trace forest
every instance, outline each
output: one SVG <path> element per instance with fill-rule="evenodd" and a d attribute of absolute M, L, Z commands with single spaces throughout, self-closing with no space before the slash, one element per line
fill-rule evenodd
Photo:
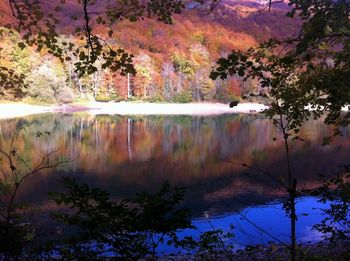
<path fill-rule="evenodd" d="M 261 89 L 255 80 L 243 81 L 242 77 L 232 76 L 223 80 L 213 80 L 209 78 L 210 72 L 217 59 L 233 50 L 243 50 L 273 36 L 285 37 L 297 33 L 298 23 L 284 16 L 283 6 L 268 14 L 252 12 L 260 6 L 251 6 L 250 2 L 235 3 L 228 2 L 211 11 L 204 5 L 191 10 L 196 5 L 188 3 L 186 12 L 174 16 L 173 24 L 160 23 L 151 18 L 145 18 L 140 22 L 122 21 L 112 26 L 114 34 L 110 36 L 109 26 L 95 22 L 99 37 L 107 40 L 109 46 L 115 49 L 122 48 L 133 55 L 134 72 L 122 74 L 104 66 L 101 61 L 95 61 L 96 71 L 81 78 L 74 65 L 80 60 L 75 51 L 68 46 L 68 42 L 77 46 L 84 44 L 74 32 L 79 31 L 78 22 L 72 24 L 66 17 L 58 23 L 57 47 L 65 52 L 65 60 L 52 53 L 45 47 L 39 49 L 35 46 L 23 45 L 21 36 L 17 31 L 1 27 L 1 47 L 0 66 L 11 69 L 15 75 L 20 75 L 23 79 L 23 84 L 15 94 L 12 89 L 1 91 L 3 99 L 23 99 L 29 101 L 52 103 L 68 103 L 81 100 L 111 101 L 132 100 L 181 102 L 206 101 L 230 102 L 250 93 L 260 94 Z M 74 1 L 55 8 L 50 5 L 44 7 L 50 11 L 62 8 L 65 12 L 70 11 L 70 15 L 79 17 L 79 9 L 74 6 Z M 1 9 L 0 24 L 4 25 L 11 20 L 8 17 L 9 11 L 4 0 Z M 273 25 L 277 22 L 286 25 L 277 28 Z M 242 8 L 243 12 L 234 12 L 235 7 Z M 252 9 L 251 13 L 244 13 L 244 9 Z"/>
<path fill-rule="evenodd" d="M 0 91 L 4 104 L 0 103 L 0 108 L 8 108 L 8 102 L 23 109 L 17 102 L 52 104 L 78 103 L 88 101 L 111 102 L 102 104 L 115 106 L 117 101 L 135 101 L 184 103 L 191 102 L 220 102 L 228 108 L 239 107 L 245 100 L 249 106 L 257 102 L 266 104 L 261 113 L 256 110 L 222 112 L 218 114 L 161 114 L 123 113 L 110 110 L 97 112 L 89 107 L 76 111 L 60 110 L 29 112 L 25 115 L 4 117 L 0 122 L 0 260 L 174 260 L 350 260 L 350 166 L 348 160 L 350 129 L 350 0 L 207 0 L 99 0 L 5 0 L 0 2 Z M 185 104 L 171 104 L 174 111 Z M 170 104 L 149 104 L 163 106 Z"/>

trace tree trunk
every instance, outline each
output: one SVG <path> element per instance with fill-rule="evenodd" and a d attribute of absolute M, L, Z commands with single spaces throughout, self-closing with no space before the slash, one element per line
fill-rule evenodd
<path fill-rule="evenodd" d="M 128 149 L 129 159 L 132 160 L 132 149 L 131 136 L 132 120 L 129 118 L 128 117 L 127 124 L 128 127 L 127 132 L 127 141 Z"/>
<path fill-rule="evenodd" d="M 128 99 L 132 97 L 131 89 L 130 84 L 130 73 L 128 73 L 127 76 L 127 97 Z"/>
<path fill-rule="evenodd" d="M 296 187 L 297 183 L 295 178 L 289 192 L 290 196 L 290 210 L 291 230 L 291 256 L 290 260 L 293 261 L 297 260 L 296 259 L 296 222 L 297 218 L 296 213 L 296 201 L 295 203 L 296 197 Z"/>

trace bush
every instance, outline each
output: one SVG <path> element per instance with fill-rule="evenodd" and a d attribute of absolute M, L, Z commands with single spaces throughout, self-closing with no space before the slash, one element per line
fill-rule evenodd
<path fill-rule="evenodd" d="M 63 87 L 58 89 L 55 95 L 56 100 L 62 103 L 69 103 L 73 102 L 74 98 L 74 95 L 72 91 L 69 87 Z"/>
<path fill-rule="evenodd" d="M 95 101 L 100 102 L 107 102 L 120 101 L 124 100 L 124 98 L 120 96 L 116 89 L 112 88 L 107 89 L 104 87 L 100 89 L 97 95 L 94 99 Z"/>
<path fill-rule="evenodd" d="M 107 102 L 116 101 L 120 101 L 123 99 L 117 95 L 113 94 L 112 95 L 104 94 L 101 93 L 96 96 L 95 101 L 100 102 Z"/>
<path fill-rule="evenodd" d="M 151 96 L 143 98 L 143 101 L 154 103 L 152 102 L 160 102 L 164 101 L 164 98 L 160 95 L 154 95 L 152 96 Z"/>
<path fill-rule="evenodd" d="M 180 103 L 188 103 L 193 101 L 191 92 L 187 90 L 183 91 L 175 95 L 172 99 L 173 102 Z"/>
<path fill-rule="evenodd" d="M 221 87 L 217 92 L 214 97 L 215 100 L 226 103 L 239 102 L 241 100 L 238 96 L 228 93 L 225 89 L 221 89 Z"/>
<path fill-rule="evenodd" d="M 55 93 L 54 91 L 45 79 L 44 78 L 41 80 L 34 81 L 32 84 L 31 83 L 27 91 L 27 93 L 30 97 L 38 100 L 41 101 L 49 103 L 54 101 L 54 97 Z M 45 85 L 44 83 L 45 81 Z"/>
<path fill-rule="evenodd" d="M 131 102 L 135 102 L 139 101 L 139 98 L 134 96 L 132 96 L 128 98 L 127 97 L 126 101 Z"/>
<path fill-rule="evenodd" d="M 89 255 L 90 260 L 97 260 L 99 256 L 103 255 L 107 252 L 114 256 L 122 258 L 121 260 L 136 260 L 150 256 L 155 257 L 155 251 L 159 244 L 169 238 L 169 245 L 174 241 L 175 231 L 179 229 L 192 228 L 189 209 L 179 206 L 183 199 L 185 190 L 177 188 L 173 188 L 167 183 L 164 184 L 160 191 L 154 194 L 145 193 L 141 193 L 133 200 L 112 201 L 107 192 L 97 188 L 91 188 L 84 184 L 79 184 L 73 179 L 65 178 L 63 182 L 66 190 L 64 193 L 51 193 L 52 198 L 60 205 L 64 205 L 75 211 L 68 213 L 62 213 L 56 214 L 57 220 L 66 224 L 75 226 L 80 228 L 80 232 L 75 234 L 73 239 L 69 242 L 77 242 L 77 244 L 67 245 L 67 249 L 61 248 L 67 253 L 75 259 L 81 259 L 75 255 L 82 251 L 75 251 L 83 248 L 83 252 L 89 251 Z"/>
<path fill-rule="evenodd" d="M 21 224 L 15 219 L 10 222 L 2 221 L 0 220 L 0 260 L 4 253 L 7 258 L 11 257 L 20 256 L 22 253 L 24 246 L 31 240 L 32 236 L 32 229 L 30 225 L 25 223 Z"/>

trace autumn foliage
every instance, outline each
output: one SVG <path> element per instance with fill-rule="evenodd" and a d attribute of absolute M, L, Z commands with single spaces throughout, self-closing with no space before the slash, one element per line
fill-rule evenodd
<path fill-rule="evenodd" d="M 134 22 L 127 20 L 119 21 L 114 25 L 94 24 L 94 33 L 106 41 L 113 48 L 122 48 L 134 55 L 133 62 L 136 74 L 129 73 L 122 75 L 107 68 L 97 60 L 94 65 L 97 69 L 93 74 L 82 75 L 74 69 L 78 59 L 70 54 L 63 62 L 43 48 L 39 53 L 35 47 L 21 46 L 20 34 L 5 28 L 1 29 L 0 52 L 0 66 L 11 68 L 17 73 L 24 76 L 25 86 L 23 90 L 23 96 L 51 102 L 70 102 L 76 99 L 93 99 L 101 101 L 120 100 L 131 98 L 153 101 L 173 101 L 177 102 L 218 100 L 226 102 L 241 96 L 245 87 L 241 79 L 235 78 L 214 81 L 209 78 L 210 71 L 218 58 L 227 54 L 234 50 L 243 50 L 256 45 L 263 40 L 277 36 L 284 37 L 292 35 L 297 31 L 298 22 L 292 21 L 284 15 L 286 6 L 282 4 L 271 12 L 259 11 L 259 5 L 253 1 L 225 1 L 211 12 L 204 5 L 198 7 L 188 1 L 187 8 L 182 14 L 174 15 L 174 24 L 161 23 L 155 19 L 147 18 Z M 80 17 L 82 14 L 75 1 L 66 1 L 65 17 L 58 26 L 62 45 L 67 38 L 79 45 L 84 45 L 84 40 L 74 37 L 74 31 L 80 20 L 76 18 L 73 22 L 70 17 Z M 12 21 L 7 1 L 0 1 L 0 7 L 3 11 L 0 17 L 0 25 L 5 26 Z M 55 0 L 43 6 L 48 10 L 53 9 Z M 1 92 L 3 96 L 11 97 L 11 93 L 7 92 L 0 86 Z M 100 9 L 97 4 L 96 12 Z M 45 77 L 42 81 L 37 79 Z"/>

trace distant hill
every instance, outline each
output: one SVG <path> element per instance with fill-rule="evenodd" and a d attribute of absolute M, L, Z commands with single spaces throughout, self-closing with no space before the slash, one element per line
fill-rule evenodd
<path fill-rule="evenodd" d="M 252 0 L 241 1 L 229 0 L 224 0 L 213 11 L 209 11 L 207 8 L 196 5 L 187 5 L 188 10 L 184 11 L 182 15 L 174 15 L 175 25 L 166 25 L 150 19 L 146 19 L 136 23 L 132 23 L 125 21 L 120 23 L 116 26 L 117 32 L 115 36 L 116 41 L 126 48 L 129 48 L 135 52 L 141 51 L 149 53 L 155 57 L 162 58 L 177 50 L 182 52 L 186 52 L 190 45 L 198 42 L 204 45 L 209 51 L 212 57 L 215 58 L 234 49 L 244 49 L 255 45 L 259 42 L 273 38 L 284 39 L 296 35 L 299 28 L 299 23 L 285 16 L 289 8 L 286 4 L 281 4 L 274 6 L 270 13 L 267 9 L 263 9 L 264 5 Z"/>
<path fill-rule="evenodd" d="M 97 15 L 108 1 L 97 1 L 95 5 L 89 7 L 94 34 L 106 39 L 113 46 L 121 47 L 135 55 L 134 61 L 138 74 L 128 80 L 124 77 L 109 74 L 104 70 L 90 79 L 78 81 L 72 72 L 65 76 L 70 78 L 62 81 L 68 82 L 82 93 L 82 89 L 93 90 L 94 96 L 99 95 L 102 89 L 116 89 L 117 96 L 126 97 L 126 87 L 131 88 L 134 96 L 141 97 L 157 97 L 161 99 L 172 99 L 178 101 L 203 100 L 220 100 L 229 101 L 242 94 L 246 90 L 257 88 L 256 82 L 244 83 L 239 78 L 233 78 L 226 81 L 210 81 L 209 74 L 211 69 L 217 59 L 228 54 L 233 50 L 244 50 L 272 37 L 282 39 L 296 35 L 299 29 L 300 24 L 297 19 L 288 18 L 286 14 L 289 9 L 288 5 L 282 2 L 276 5 L 269 11 L 263 1 L 245 0 L 222 0 L 212 11 L 210 5 L 206 4 L 200 5 L 193 1 L 187 1 L 183 13 L 174 15 L 174 24 L 170 25 L 159 22 L 155 19 L 147 18 L 135 22 L 125 21 L 120 21 L 112 25 L 98 25 L 96 21 Z M 74 38 L 76 26 L 84 27 L 82 8 L 78 5 L 76 0 L 66 0 L 64 5 L 60 6 L 61 0 L 41 1 L 45 14 L 53 13 L 61 21 L 56 25 L 62 36 L 80 42 L 79 38 Z M 13 22 L 7 0 L 0 0 L 0 26 Z M 115 30 L 112 38 L 107 35 L 111 27 Z M 38 61 L 36 64 L 47 62 L 49 58 L 45 57 L 42 62 Z M 57 66 L 53 61 L 44 66 Z M 54 8 L 60 5 L 59 10 Z"/>

